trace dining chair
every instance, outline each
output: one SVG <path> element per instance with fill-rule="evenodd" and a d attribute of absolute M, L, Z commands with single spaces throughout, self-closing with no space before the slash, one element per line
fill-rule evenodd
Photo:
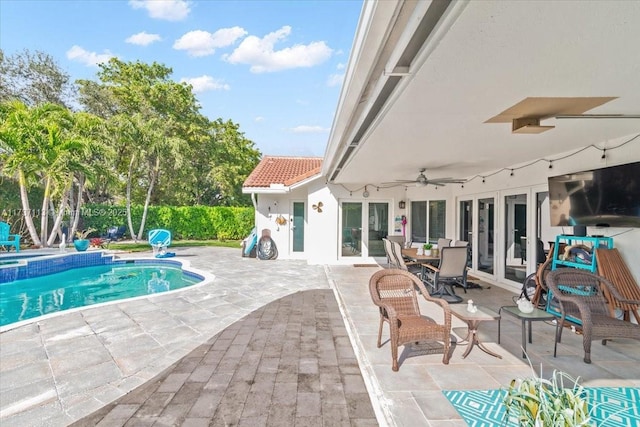
<path fill-rule="evenodd" d="M 458 303 L 462 301 L 462 297 L 455 294 L 452 285 L 454 283 L 460 283 L 466 290 L 467 274 L 467 259 L 468 247 L 454 246 L 445 247 L 440 250 L 440 261 L 437 267 L 427 264 L 424 265 L 426 274 L 423 278 L 432 290 L 431 296 L 442 298 L 451 303 Z M 450 285 L 450 290 L 445 286 Z"/>
<path fill-rule="evenodd" d="M 443 238 L 439 238 L 437 242 L 438 248 L 438 249 L 442 249 L 442 248 L 451 246 L 452 239 Z"/>
<path fill-rule="evenodd" d="M 396 242 L 389 241 L 391 246 L 391 252 L 394 259 L 393 263 L 395 268 L 407 271 L 421 278 L 422 278 L 422 267 L 419 263 L 411 261 L 406 261 L 402 254 L 402 248 L 400 244 Z"/>

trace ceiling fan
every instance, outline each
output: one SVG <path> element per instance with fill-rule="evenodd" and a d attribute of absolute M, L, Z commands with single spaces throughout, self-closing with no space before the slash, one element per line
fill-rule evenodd
<path fill-rule="evenodd" d="M 446 178 L 428 179 L 424 173 L 427 169 L 422 167 L 419 171 L 419 175 L 413 180 L 397 180 L 393 183 L 398 183 L 407 184 L 414 183 L 418 186 L 426 186 L 430 184 L 437 186 L 444 186 L 447 184 L 457 183 L 460 184 L 467 182 L 463 179 L 450 178 Z"/>

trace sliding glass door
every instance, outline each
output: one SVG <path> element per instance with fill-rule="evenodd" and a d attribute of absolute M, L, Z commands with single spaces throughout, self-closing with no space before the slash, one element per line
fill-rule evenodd
<path fill-rule="evenodd" d="M 527 241 L 527 193 L 520 194 L 512 194 L 504 196 L 504 229 L 505 231 L 503 268 L 504 266 L 504 278 L 521 284 L 526 277 Z"/>
<path fill-rule="evenodd" d="M 486 273 L 494 276 L 495 268 L 494 264 L 495 260 L 494 254 L 495 230 L 495 202 L 493 197 L 478 199 L 478 208 L 477 221 L 478 225 L 477 260 L 477 270 Z"/>

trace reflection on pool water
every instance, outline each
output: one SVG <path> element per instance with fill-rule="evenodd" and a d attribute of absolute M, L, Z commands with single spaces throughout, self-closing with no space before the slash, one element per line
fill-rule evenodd
<path fill-rule="evenodd" d="M 165 263 L 161 262 L 151 263 L 147 262 L 138 264 L 134 263 L 104 265 L 76 268 L 58 273 L 4 283 L 0 283 L 0 326 L 64 310 L 117 300 L 183 288 L 202 281 L 201 276 L 183 271 L 178 263 Z"/>

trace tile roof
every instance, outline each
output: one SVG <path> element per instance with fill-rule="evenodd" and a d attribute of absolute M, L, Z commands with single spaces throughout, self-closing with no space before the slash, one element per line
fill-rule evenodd
<path fill-rule="evenodd" d="M 244 182 L 243 187 L 249 187 L 268 188 L 273 184 L 280 184 L 286 186 L 290 186 L 320 173 L 323 158 L 319 157 L 295 157 L 273 156 L 264 156 L 260 162 Z"/>

